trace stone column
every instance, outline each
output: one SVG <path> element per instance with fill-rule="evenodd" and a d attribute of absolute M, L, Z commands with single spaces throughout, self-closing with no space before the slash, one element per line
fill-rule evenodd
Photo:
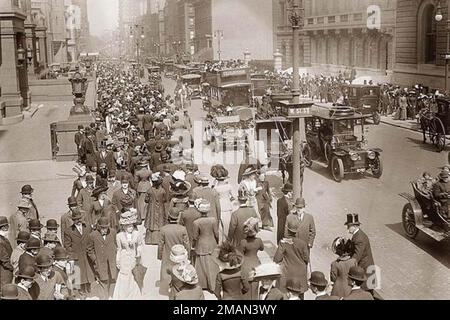
<path fill-rule="evenodd" d="M 282 59 L 283 55 L 279 52 L 279 50 L 278 48 L 274 54 L 274 70 L 277 71 L 281 71 L 282 69 Z"/>
<path fill-rule="evenodd" d="M 247 49 L 244 53 L 244 63 L 248 66 L 251 60 L 251 54 Z"/>
<path fill-rule="evenodd" d="M 26 48 L 27 54 L 26 52 L 28 67 L 28 74 L 32 75 L 38 72 L 37 68 L 38 64 L 36 53 L 36 35 L 35 31 L 36 25 L 29 23 L 31 24 L 25 24 L 26 42 Z"/>

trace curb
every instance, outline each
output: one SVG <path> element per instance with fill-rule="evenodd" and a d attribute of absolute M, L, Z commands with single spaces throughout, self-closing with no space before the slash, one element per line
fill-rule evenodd
<path fill-rule="evenodd" d="M 416 129 L 405 126 L 399 125 L 401 124 L 392 123 L 382 119 L 380 122 L 384 124 L 400 128 L 411 131 L 421 133 L 421 131 L 420 129 Z"/>

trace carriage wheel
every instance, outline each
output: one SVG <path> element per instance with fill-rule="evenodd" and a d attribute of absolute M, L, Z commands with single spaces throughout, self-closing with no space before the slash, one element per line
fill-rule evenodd
<path fill-rule="evenodd" d="M 445 128 L 442 122 L 439 118 L 435 117 L 433 120 L 433 125 L 435 129 L 434 141 L 434 145 L 435 145 L 438 152 L 442 152 L 444 150 L 446 145 Z"/>
<path fill-rule="evenodd" d="M 344 176 L 344 167 L 342 159 L 339 158 L 335 156 L 334 155 L 331 161 L 331 172 L 333 177 L 336 182 L 340 182 L 343 180 Z"/>
<path fill-rule="evenodd" d="M 402 214 L 402 224 L 407 236 L 412 239 L 414 239 L 417 237 L 419 230 L 416 226 L 415 223 L 414 213 L 411 204 L 410 205 L 409 203 L 404 206 Z"/>
<path fill-rule="evenodd" d="M 382 176 L 383 170 L 383 166 L 381 160 L 379 156 L 377 156 L 374 161 L 374 163 L 372 169 L 372 173 L 374 177 L 378 179 Z"/>

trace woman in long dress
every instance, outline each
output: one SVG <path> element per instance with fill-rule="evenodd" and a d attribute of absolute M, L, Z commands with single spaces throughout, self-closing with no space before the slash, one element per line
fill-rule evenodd
<path fill-rule="evenodd" d="M 119 271 L 113 296 L 113 300 L 139 300 L 143 298 L 139 287 L 134 278 L 132 271 L 136 265 L 140 263 L 143 244 L 143 240 L 135 225 L 137 221 L 136 212 L 126 212 L 121 215 L 120 223 L 122 231 L 118 233 L 116 237 L 117 247 L 116 263 Z"/>
<path fill-rule="evenodd" d="M 146 202 L 147 193 L 151 187 L 150 178 L 152 173 L 149 169 L 148 165 L 148 161 L 142 160 L 139 164 L 139 168 L 135 172 L 135 180 L 137 184 L 136 190 L 138 195 L 137 205 L 138 217 L 138 224 L 142 224 L 141 223 L 146 217 L 148 204 Z"/>
<path fill-rule="evenodd" d="M 246 238 L 241 241 L 241 247 L 243 251 L 244 257 L 242 268 L 241 267 L 243 278 L 249 282 L 251 270 L 262 264 L 261 263 L 258 257 L 258 251 L 264 251 L 264 246 L 263 242 L 257 235 L 259 231 L 259 220 L 255 218 L 249 218 L 244 224 L 244 233 L 246 234 Z M 258 282 L 250 282 L 250 288 L 243 297 L 246 300 L 257 300 L 258 294 Z"/>
<path fill-rule="evenodd" d="M 167 200 L 167 195 L 165 190 L 162 186 L 162 178 L 158 175 L 152 175 L 152 181 L 153 185 L 147 193 L 146 196 L 146 202 L 148 203 L 147 210 L 147 214 L 145 220 L 145 226 L 146 230 L 145 243 L 148 245 L 158 245 L 159 241 L 160 230 L 165 223 L 166 212 L 165 211 L 165 204 Z"/>
<path fill-rule="evenodd" d="M 221 211 L 221 215 L 223 222 L 224 228 L 223 233 L 228 234 L 229 221 L 230 221 L 233 210 L 233 203 L 234 197 L 232 191 L 232 187 L 228 181 L 228 172 L 224 167 L 223 170 L 218 170 L 213 177 L 215 177 L 214 189 L 218 192 L 219 196 L 220 205 Z"/>
<path fill-rule="evenodd" d="M 218 245 L 219 236 L 217 219 L 213 217 L 208 217 L 210 210 L 210 203 L 204 199 L 197 207 L 198 211 L 201 213 L 201 217 L 194 221 L 193 226 L 193 247 L 195 250 L 196 257 L 195 262 L 195 268 L 197 271 L 200 286 L 205 290 L 212 292 L 214 292 L 216 279 L 219 269 L 212 256 L 214 251 Z"/>
<path fill-rule="evenodd" d="M 333 284 L 333 288 L 331 294 L 333 296 L 337 296 L 343 298 L 347 297 L 351 292 L 351 287 L 348 283 L 348 275 L 350 268 L 357 265 L 356 259 L 352 258 L 354 249 L 352 241 L 339 237 L 333 241 L 332 248 L 333 252 L 338 256 L 337 260 L 333 261 L 331 265 L 330 279 Z"/>
<path fill-rule="evenodd" d="M 266 176 L 263 172 L 259 178 L 258 182 L 257 187 L 259 187 L 259 191 L 257 193 L 256 198 L 258 203 L 258 207 L 262 222 L 262 228 L 266 230 L 272 231 L 270 228 L 274 226 L 270 211 L 271 207 L 272 199 L 269 182 L 266 180 Z"/>

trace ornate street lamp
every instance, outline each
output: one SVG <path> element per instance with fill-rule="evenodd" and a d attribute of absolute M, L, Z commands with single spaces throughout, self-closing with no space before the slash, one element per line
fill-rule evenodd
<path fill-rule="evenodd" d="M 24 50 L 21 44 L 18 45 L 17 54 L 18 66 L 20 67 L 24 67 L 25 59 L 26 61 L 26 50 Z"/>
<path fill-rule="evenodd" d="M 90 110 L 84 105 L 85 99 L 85 95 L 87 91 L 88 84 L 87 82 L 87 78 L 83 77 L 80 72 L 76 72 L 73 77 L 69 80 L 72 86 L 72 93 L 74 96 L 74 105 L 69 113 L 72 115 L 85 114 L 89 114 Z"/>

